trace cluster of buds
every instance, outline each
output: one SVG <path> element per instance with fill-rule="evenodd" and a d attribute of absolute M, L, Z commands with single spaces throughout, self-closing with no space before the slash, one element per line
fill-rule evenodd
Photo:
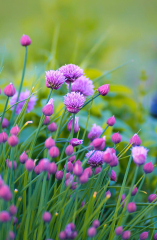
<path fill-rule="evenodd" d="M 77 236 L 77 231 L 75 231 L 75 224 L 71 223 L 69 223 L 65 228 L 65 230 L 60 232 L 59 234 L 59 238 L 62 240 L 63 239 L 75 239 Z"/>

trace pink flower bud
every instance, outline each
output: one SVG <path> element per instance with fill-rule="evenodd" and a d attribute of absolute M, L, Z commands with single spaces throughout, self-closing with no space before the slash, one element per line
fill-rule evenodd
<path fill-rule="evenodd" d="M 143 167 L 143 170 L 145 173 L 146 174 L 153 172 L 154 167 L 153 166 L 152 162 L 148 162 L 150 163 L 146 163 Z"/>
<path fill-rule="evenodd" d="M 79 130 L 79 124 L 78 123 L 79 117 L 75 117 L 74 129 L 74 133 L 77 133 Z M 71 119 L 68 124 L 67 126 L 67 130 L 70 132 L 71 132 L 73 123 L 73 119 Z"/>
<path fill-rule="evenodd" d="M 14 96 L 15 92 L 15 88 L 13 84 L 11 83 L 5 87 L 4 90 L 4 94 L 9 97 L 10 97 Z"/>
<path fill-rule="evenodd" d="M 144 240 L 148 238 L 148 232 L 144 232 L 140 234 L 140 240 Z"/>
<path fill-rule="evenodd" d="M 19 160 L 23 165 L 28 159 L 28 157 L 26 153 L 25 152 L 25 151 L 20 155 Z"/>
<path fill-rule="evenodd" d="M 15 162 L 14 160 L 12 164 L 12 161 L 10 161 L 8 163 L 8 168 L 11 169 L 13 164 L 13 171 L 14 170 L 17 168 L 17 165 L 16 160 Z"/>
<path fill-rule="evenodd" d="M 38 175 L 42 172 L 41 171 L 39 165 L 36 165 L 34 169 L 35 174 Z"/>
<path fill-rule="evenodd" d="M 55 146 L 51 147 L 49 150 L 49 154 L 51 158 L 55 158 L 59 156 L 59 149 Z"/>
<path fill-rule="evenodd" d="M 121 235 L 123 231 L 123 227 L 121 226 L 117 227 L 115 230 L 115 234 L 117 235 Z"/>
<path fill-rule="evenodd" d="M 11 136 L 12 135 L 17 135 L 20 131 L 20 129 L 17 124 L 16 126 L 12 127 L 10 131 Z"/>
<path fill-rule="evenodd" d="M 142 146 L 136 146 L 131 149 L 132 153 L 133 160 L 137 166 L 144 164 L 147 156 L 147 152 L 150 151 Z"/>
<path fill-rule="evenodd" d="M 105 85 L 100 86 L 98 89 L 100 95 L 104 96 L 108 94 L 109 90 L 109 84 L 105 84 Z"/>
<path fill-rule="evenodd" d="M 8 138 L 7 134 L 3 131 L 4 132 L 0 133 L 0 144 L 3 143 L 5 143 L 8 139 Z"/>
<path fill-rule="evenodd" d="M 89 167 L 85 169 L 84 172 L 85 173 L 87 173 L 89 178 L 90 177 L 91 177 L 93 173 L 91 167 Z"/>
<path fill-rule="evenodd" d="M 38 165 L 40 170 L 40 172 L 47 171 L 49 171 L 50 163 L 48 159 L 46 158 L 40 160 Z"/>
<path fill-rule="evenodd" d="M 11 216 L 12 214 L 12 216 L 16 214 L 17 213 L 17 209 L 15 205 L 11 205 L 9 208 L 9 212 Z"/>
<path fill-rule="evenodd" d="M 131 146 L 140 146 L 141 144 L 141 140 L 137 134 L 134 134 L 132 138 L 131 136 L 130 143 L 131 144 L 133 145 Z"/>
<path fill-rule="evenodd" d="M 129 204 L 128 202 L 127 209 L 129 213 L 131 213 L 135 212 L 137 208 L 135 203 L 134 202 L 130 202 Z"/>
<path fill-rule="evenodd" d="M 7 128 L 9 125 L 9 121 L 5 118 L 3 118 L 2 124 L 2 128 Z M 1 121 L 1 117 L 0 119 Z"/>
<path fill-rule="evenodd" d="M 48 223 L 49 222 L 51 221 L 52 215 L 48 212 L 44 212 L 42 216 L 43 221 Z"/>
<path fill-rule="evenodd" d="M 113 167 L 117 166 L 119 162 L 117 156 L 114 154 L 113 153 L 112 160 L 113 161 L 109 162 L 109 164 L 112 168 Z"/>
<path fill-rule="evenodd" d="M 76 138 L 72 138 L 70 141 L 70 144 L 73 146 L 77 146 L 81 144 L 83 144 L 83 140 L 80 140 Z"/>
<path fill-rule="evenodd" d="M 86 183 L 87 182 L 89 178 L 87 173 L 83 173 L 79 178 L 79 183 L 82 184 Z M 75 173 L 75 175 L 76 175 L 76 174 Z"/>
<path fill-rule="evenodd" d="M 18 143 L 18 137 L 14 135 L 11 135 L 8 139 L 8 144 L 12 147 L 16 146 Z"/>
<path fill-rule="evenodd" d="M 105 196 L 106 198 L 110 198 L 111 197 L 111 193 L 108 189 L 108 191 L 106 191 Z"/>
<path fill-rule="evenodd" d="M 75 155 L 74 155 L 70 157 L 69 156 L 68 161 L 72 162 L 75 161 Z"/>
<path fill-rule="evenodd" d="M 95 150 L 101 150 L 102 148 L 102 144 L 104 148 L 105 146 L 104 142 L 105 144 L 105 142 L 103 138 L 97 138 L 93 140 L 92 145 L 93 145 Z"/>
<path fill-rule="evenodd" d="M 62 240 L 66 239 L 66 233 L 63 231 L 62 230 L 59 234 L 59 238 Z"/>
<path fill-rule="evenodd" d="M 72 172 L 73 170 L 73 164 L 70 162 L 68 162 L 67 165 L 67 172 Z M 65 167 L 65 166 L 64 165 L 64 167 Z"/>
<path fill-rule="evenodd" d="M 25 167 L 28 171 L 32 171 L 34 169 L 35 165 L 34 161 L 32 159 L 28 159 L 25 163 Z"/>
<path fill-rule="evenodd" d="M 24 33 L 20 40 L 21 45 L 23 46 L 27 46 L 31 44 L 31 40 L 28 35 L 24 35 Z"/>
<path fill-rule="evenodd" d="M 55 122 L 52 122 L 52 123 L 48 125 L 48 130 L 51 132 L 55 132 L 57 130 L 57 126 Z"/>
<path fill-rule="evenodd" d="M 118 133 L 114 133 L 111 138 L 112 142 L 115 144 L 122 142 L 121 141 L 121 135 L 117 132 Z"/>
<path fill-rule="evenodd" d="M 107 125 L 112 126 L 115 124 L 115 119 L 114 115 L 107 120 Z"/>
<path fill-rule="evenodd" d="M 6 211 L 1 211 L 0 214 L 0 222 L 6 222 L 11 221 L 11 217 L 9 213 Z"/>
<path fill-rule="evenodd" d="M 101 172 L 102 168 L 101 167 L 97 167 L 95 170 L 94 174 L 96 175 Z"/>
<path fill-rule="evenodd" d="M 132 191 L 131 196 L 135 196 L 138 190 L 136 186 L 135 185 Z"/>
<path fill-rule="evenodd" d="M 99 221 L 100 220 L 95 219 L 92 224 L 93 227 L 98 228 L 100 224 Z"/>
<path fill-rule="evenodd" d="M 84 203 L 86 202 L 82 201 L 81 206 L 82 207 L 86 204 Z"/>
<path fill-rule="evenodd" d="M 131 234 L 131 232 L 129 231 L 124 231 L 122 234 L 122 239 L 125 240 L 130 238 Z"/>
<path fill-rule="evenodd" d="M 51 116 L 53 113 L 54 112 L 53 99 L 51 98 L 47 104 L 42 108 L 42 113 L 46 116 Z"/>
<path fill-rule="evenodd" d="M 117 179 L 116 178 L 116 174 L 114 170 L 112 170 L 111 173 L 110 177 L 111 181 L 115 181 L 115 183 Z"/>
<path fill-rule="evenodd" d="M 55 174 L 57 170 L 57 165 L 53 162 L 51 162 L 49 166 L 49 173 L 51 174 Z"/>
<path fill-rule="evenodd" d="M 83 163 L 78 159 L 79 160 L 75 161 L 74 166 L 77 164 L 81 165 Z"/>
<path fill-rule="evenodd" d="M 57 180 L 61 180 L 62 179 L 64 174 L 62 170 L 56 172 L 55 176 Z"/>
<path fill-rule="evenodd" d="M 15 239 L 15 235 L 13 231 L 9 231 L 9 240 Z"/>
<path fill-rule="evenodd" d="M 156 240 L 157 240 L 157 233 L 155 233 L 153 239 Z"/>
<path fill-rule="evenodd" d="M 116 154 L 116 151 L 112 148 L 107 148 L 104 153 L 103 155 L 103 159 L 105 163 L 110 163 L 111 162 L 113 158 L 113 154 Z"/>
<path fill-rule="evenodd" d="M 153 202 L 157 197 L 157 195 L 156 194 L 153 194 L 149 195 L 148 199 L 149 203 Z"/>
<path fill-rule="evenodd" d="M 4 200 L 8 201 L 12 199 L 12 195 L 10 190 L 8 186 L 6 185 L 4 185 L 0 187 L 0 198 L 4 199 Z"/>
<path fill-rule="evenodd" d="M 48 125 L 50 122 L 50 117 L 49 116 L 45 116 L 45 118 L 43 124 L 44 125 Z"/>
<path fill-rule="evenodd" d="M 74 149 L 72 145 L 68 145 L 65 150 L 65 154 L 68 156 L 72 155 L 74 150 Z"/>
<path fill-rule="evenodd" d="M 77 164 L 75 164 L 73 170 L 74 175 L 79 176 L 81 176 L 82 172 L 83 174 L 83 170 L 81 166 L 82 165 Z"/>
<path fill-rule="evenodd" d="M 46 139 L 45 143 L 45 147 L 48 149 L 49 149 L 54 146 L 55 146 L 55 141 L 50 137 Z"/>
<path fill-rule="evenodd" d="M 71 189 L 74 190 L 77 188 L 77 182 L 73 182 L 71 186 Z"/>
<path fill-rule="evenodd" d="M 96 228 L 94 227 L 90 227 L 87 232 L 87 235 L 90 237 L 94 237 L 95 236 L 97 232 L 96 233 Z"/>

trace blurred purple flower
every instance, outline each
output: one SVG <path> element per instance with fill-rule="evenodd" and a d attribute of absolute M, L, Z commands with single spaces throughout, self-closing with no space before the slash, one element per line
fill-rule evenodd
<path fill-rule="evenodd" d="M 101 151 L 96 151 L 92 150 L 94 151 L 89 151 L 86 155 L 86 158 L 89 158 L 88 163 L 91 167 L 95 167 L 99 166 L 103 164 L 103 152 Z M 91 157 L 89 156 L 92 155 Z M 94 152 L 94 155 L 93 153 Z"/>
<path fill-rule="evenodd" d="M 84 75 L 83 70 L 79 67 L 77 65 L 71 64 L 67 64 L 69 65 L 65 65 L 59 68 L 59 71 L 63 74 L 66 79 L 67 84 L 69 82 L 74 82 L 75 80 L 83 75 Z"/>
<path fill-rule="evenodd" d="M 88 135 L 88 137 L 91 141 L 92 140 L 99 137 L 103 131 L 103 129 L 99 126 L 95 124 L 94 123 Z"/>

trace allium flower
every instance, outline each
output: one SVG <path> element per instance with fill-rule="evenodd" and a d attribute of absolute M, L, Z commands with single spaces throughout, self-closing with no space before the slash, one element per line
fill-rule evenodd
<path fill-rule="evenodd" d="M 131 146 L 140 146 L 141 144 L 141 140 L 137 134 L 134 134 L 132 138 L 131 136 L 130 143 L 131 144 L 133 145 Z"/>
<path fill-rule="evenodd" d="M 82 77 L 79 77 L 76 81 L 71 84 L 71 92 L 79 92 L 85 96 L 89 96 L 93 95 L 94 91 L 93 89 L 94 87 L 93 82 L 88 78 L 84 76 L 80 76 Z M 67 87 L 69 86 L 68 84 Z"/>
<path fill-rule="evenodd" d="M 23 100 L 28 98 L 30 94 L 30 91 L 28 90 L 24 91 L 26 92 L 21 92 L 19 97 L 19 101 L 21 101 L 23 102 L 18 103 L 16 108 L 16 112 L 15 112 L 17 115 L 20 114 L 21 111 L 26 101 L 27 100 L 23 101 L 21 100 Z M 34 107 L 36 103 L 37 99 L 37 97 L 35 96 L 31 96 L 28 103 L 26 111 L 29 113 Z M 16 91 L 16 94 L 11 98 L 9 103 L 10 105 L 14 105 L 15 104 L 17 100 L 18 93 Z M 13 106 L 11 109 L 13 110 L 15 106 Z"/>
<path fill-rule="evenodd" d="M 80 93 L 70 92 L 72 93 L 68 93 L 65 97 L 64 95 L 64 103 L 67 109 L 67 111 L 71 113 L 75 113 L 79 112 L 79 111 L 82 107 L 85 101 L 85 97 L 81 94 Z"/>
<path fill-rule="evenodd" d="M 95 124 L 94 123 L 88 135 L 88 137 L 91 141 L 92 140 L 99 137 L 103 131 L 103 129 L 99 126 Z"/>
<path fill-rule="evenodd" d="M 147 156 L 147 152 L 150 151 L 142 146 L 136 146 L 131 149 L 132 153 L 133 161 L 134 161 L 136 165 L 140 165 L 144 164 Z"/>
<path fill-rule="evenodd" d="M 60 88 L 65 81 L 65 77 L 64 77 L 63 73 L 59 72 L 61 71 L 55 70 L 57 71 L 53 70 L 49 70 L 51 71 L 46 71 L 46 77 L 45 75 L 46 85 L 47 87 L 52 89 L 56 89 L 56 90 Z"/>
<path fill-rule="evenodd" d="M 103 152 L 101 151 L 96 151 L 92 150 L 94 151 L 89 151 L 86 155 L 86 158 L 90 158 L 88 160 L 88 164 L 92 167 L 96 167 L 103 164 Z M 94 152 L 94 155 L 93 153 Z"/>
<path fill-rule="evenodd" d="M 74 82 L 75 80 L 83 75 L 84 75 L 83 70 L 79 67 L 77 65 L 71 64 L 67 64 L 69 65 L 65 65 L 59 68 L 59 70 L 62 74 L 63 72 L 64 77 L 66 78 L 66 82 L 68 83 L 70 82 Z"/>

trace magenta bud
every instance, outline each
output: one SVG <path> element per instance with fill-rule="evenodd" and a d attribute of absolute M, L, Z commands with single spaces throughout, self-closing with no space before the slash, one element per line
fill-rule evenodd
<path fill-rule="evenodd" d="M 111 193 L 108 189 L 108 191 L 106 191 L 105 196 L 106 198 L 110 198 L 111 197 Z"/>
<path fill-rule="evenodd" d="M 65 150 L 65 154 L 68 156 L 72 155 L 74 150 L 74 149 L 72 145 L 68 145 Z"/>
<path fill-rule="evenodd" d="M 7 128 L 9 125 L 9 121 L 5 118 L 3 118 L 2 124 L 2 128 Z M 1 117 L 0 119 L 1 121 Z"/>
<path fill-rule="evenodd" d="M 13 161 L 9 161 L 8 164 L 8 168 L 11 169 L 13 164 L 13 169 L 14 171 L 17 167 L 17 165 L 16 161 L 11 162 Z"/>
<path fill-rule="evenodd" d="M 150 163 L 146 163 L 143 167 L 143 170 L 145 173 L 146 174 L 153 172 L 154 167 L 153 166 L 152 162 L 148 162 Z"/>
<path fill-rule="evenodd" d="M 67 172 L 72 172 L 73 170 L 73 164 L 70 162 L 68 162 L 67 165 Z M 65 167 L 65 166 L 64 165 L 64 167 Z"/>
<path fill-rule="evenodd" d="M 15 92 L 15 88 L 13 84 L 11 83 L 5 87 L 4 90 L 4 94 L 9 97 L 10 97 L 14 96 Z"/>
<path fill-rule="evenodd" d="M 131 144 L 133 145 L 131 146 L 140 146 L 141 144 L 141 140 L 137 134 L 134 134 L 132 138 L 131 136 L 130 143 Z"/>
<path fill-rule="evenodd" d="M 7 134 L 3 131 L 4 132 L 0 133 L 0 144 L 3 143 L 5 143 L 8 139 L 8 138 Z"/>
<path fill-rule="evenodd" d="M 53 162 L 51 162 L 49 166 L 49 173 L 51 174 L 55 174 L 57 170 L 57 165 Z"/>
<path fill-rule="evenodd" d="M 59 238 L 62 240 L 66 239 L 66 233 L 63 231 L 62 230 L 59 234 Z"/>
<path fill-rule="evenodd" d="M 54 146 L 55 146 L 55 141 L 50 137 L 46 139 L 45 143 L 45 147 L 48 149 L 49 149 Z"/>
<path fill-rule="evenodd" d="M 48 125 L 50 122 L 50 117 L 49 116 L 45 116 L 45 118 L 43 124 L 44 125 Z"/>
<path fill-rule="evenodd" d="M 123 227 L 121 226 L 117 227 L 115 230 L 115 234 L 117 235 L 121 235 L 123 231 Z"/>
<path fill-rule="evenodd" d="M 131 234 L 131 232 L 129 231 L 124 231 L 122 234 L 122 239 L 125 240 L 130 238 Z"/>
<path fill-rule="evenodd" d="M 83 167 L 82 169 L 81 165 L 77 164 L 75 164 L 73 170 L 73 174 L 77 176 L 81 176 L 81 175 L 83 172 Z"/>
<path fill-rule="evenodd" d="M 28 35 L 24 35 L 24 33 L 20 40 L 21 45 L 23 46 L 27 46 L 31 44 L 31 40 Z"/>
<path fill-rule="evenodd" d="M 83 173 L 79 178 L 79 183 L 82 184 L 86 183 L 87 182 L 89 178 L 87 173 Z"/>
<path fill-rule="evenodd" d="M 135 203 L 134 202 L 130 202 L 129 204 L 128 202 L 127 209 L 129 213 L 131 213 L 135 212 L 137 208 Z"/>
<path fill-rule="evenodd" d="M 114 152 L 116 154 L 115 150 L 112 148 L 107 148 L 104 153 L 103 155 L 103 159 L 105 163 L 110 163 L 112 160 Z"/>
<path fill-rule="evenodd" d="M 105 148 L 105 143 L 104 145 L 105 140 L 102 138 L 97 138 L 93 140 L 92 145 L 93 145 L 95 150 L 101 150 L 102 148 L 102 144 Z"/>
<path fill-rule="evenodd" d="M 42 216 L 43 221 L 48 223 L 49 222 L 51 221 L 52 215 L 48 212 L 44 212 Z"/>
<path fill-rule="evenodd" d="M 51 132 L 55 132 L 57 130 L 57 126 L 55 122 L 52 122 L 52 123 L 48 125 L 48 130 Z"/>
<path fill-rule="evenodd" d="M 94 174 L 96 175 L 101 172 L 102 168 L 101 167 L 97 167 L 96 169 L 95 167 L 95 171 Z"/>
<path fill-rule="evenodd" d="M 90 227 L 87 232 L 87 235 L 90 237 L 94 237 L 95 236 L 97 232 L 96 233 L 96 228 L 94 227 Z"/>
<path fill-rule="evenodd" d="M 92 224 L 93 227 L 98 228 L 100 224 L 99 221 L 100 220 L 95 219 Z"/>
<path fill-rule="evenodd" d="M 18 137 L 14 135 L 11 135 L 8 139 L 8 144 L 12 147 L 16 146 L 18 143 Z"/>
<path fill-rule="evenodd" d="M 111 181 L 115 181 L 115 183 L 117 179 L 116 174 L 114 170 L 112 170 L 111 173 L 110 177 Z"/>
<path fill-rule="evenodd" d="M 55 146 L 51 147 L 49 150 L 49 154 L 51 158 L 55 158 L 59 156 L 59 149 Z"/>
<path fill-rule="evenodd" d="M 89 168 L 85 168 L 84 173 L 87 173 L 89 178 L 90 177 L 91 177 L 93 173 L 91 167 L 87 167 Z"/>
<path fill-rule="evenodd" d="M 25 163 L 25 167 L 28 171 L 32 171 L 34 169 L 35 165 L 34 161 L 32 159 L 28 159 Z"/>
<path fill-rule="evenodd" d="M 98 89 L 99 94 L 103 96 L 107 95 L 109 91 L 109 84 L 105 84 L 105 85 L 100 86 Z"/>
<path fill-rule="evenodd" d="M 73 162 L 75 161 L 75 155 L 74 155 L 70 157 L 69 156 L 68 161 Z"/>
<path fill-rule="evenodd" d="M 79 124 L 78 123 L 79 117 L 75 117 L 74 129 L 74 133 L 77 133 L 79 130 Z M 71 132 L 73 123 L 73 119 L 71 119 L 68 124 L 67 126 L 67 130 L 70 132 Z"/>
<path fill-rule="evenodd" d="M 155 233 L 153 239 L 156 240 L 157 240 L 157 233 Z"/>
<path fill-rule="evenodd" d="M 20 129 L 17 124 L 16 126 L 12 127 L 10 131 L 11 136 L 12 135 L 17 135 L 20 131 Z"/>
<path fill-rule="evenodd" d="M 47 171 L 49 171 L 50 164 L 49 159 L 45 158 L 40 160 L 38 165 L 40 170 L 40 172 Z"/>
<path fill-rule="evenodd" d="M 62 179 L 64 174 L 62 170 L 60 170 L 56 172 L 55 176 L 57 180 L 61 180 Z"/>
<path fill-rule="evenodd" d="M 12 194 L 9 187 L 6 185 L 4 185 L 0 187 L 0 198 L 4 199 L 4 200 L 8 201 L 12 199 Z"/>
<path fill-rule="evenodd" d="M 15 239 L 15 235 L 13 231 L 9 231 L 9 240 Z"/>
<path fill-rule="evenodd" d="M 39 165 L 36 165 L 34 169 L 34 172 L 37 174 L 35 175 L 39 175 L 41 173 Z"/>
<path fill-rule="evenodd" d="M 0 214 L 0 222 L 6 222 L 11 221 L 11 217 L 9 213 L 6 211 L 1 211 Z"/>
<path fill-rule="evenodd" d="M 153 202 L 157 197 L 157 195 L 156 194 L 153 194 L 149 195 L 148 199 L 149 203 Z"/>
<path fill-rule="evenodd" d="M 113 167 L 117 166 L 119 162 L 117 156 L 114 154 L 113 153 L 112 160 L 113 161 L 109 162 L 109 164 L 112 168 Z"/>
<path fill-rule="evenodd" d="M 144 232 L 140 234 L 140 240 L 144 240 L 148 238 L 148 232 Z"/>
<path fill-rule="evenodd" d="M 17 213 L 17 209 L 15 205 L 11 205 L 9 208 L 9 212 L 11 216 L 12 214 L 12 216 L 16 214 Z"/>
<path fill-rule="evenodd" d="M 28 157 L 26 153 L 25 152 L 25 151 L 20 155 L 19 160 L 23 165 L 28 159 Z"/>
<path fill-rule="evenodd" d="M 115 124 L 115 119 L 114 115 L 107 120 L 107 125 L 112 126 Z"/>
<path fill-rule="evenodd" d="M 138 190 L 136 186 L 135 185 L 132 191 L 131 196 L 135 196 Z"/>
<path fill-rule="evenodd" d="M 83 140 L 80 140 L 76 138 L 72 138 L 70 141 L 70 144 L 73 146 L 77 146 L 83 144 Z"/>
<path fill-rule="evenodd" d="M 51 98 L 47 104 L 42 108 L 42 113 L 46 116 L 51 116 L 53 113 L 54 112 L 53 99 Z"/>
<path fill-rule="evenodd" d="M 118 133 L 114 133 L 111 138 L 112 142 L 115 144 L 122 142 L 121 141 L 121 135 L 117 132 Z"/>

